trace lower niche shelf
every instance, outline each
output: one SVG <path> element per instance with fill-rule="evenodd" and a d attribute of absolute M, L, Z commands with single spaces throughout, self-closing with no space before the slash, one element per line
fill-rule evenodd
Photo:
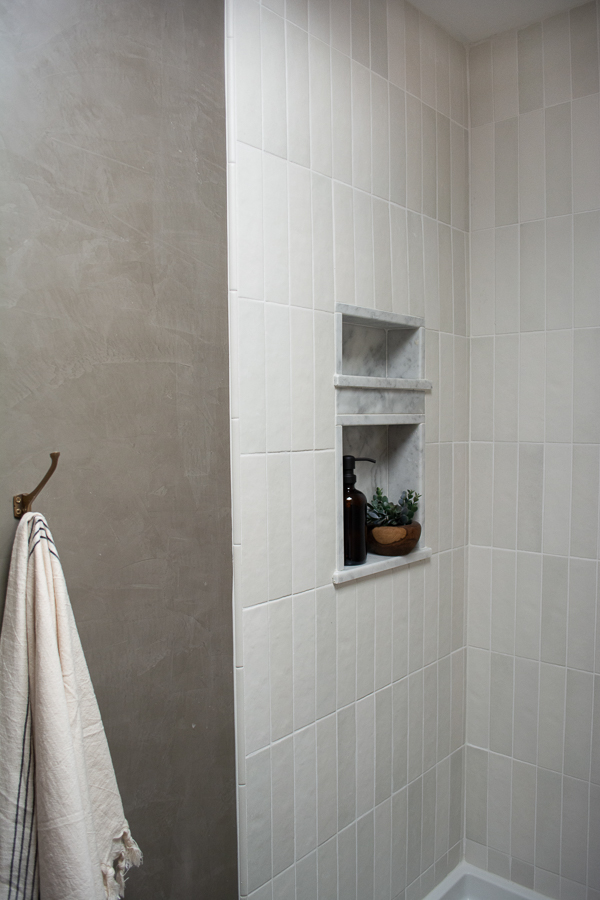
<path fill-rule="evenodd" d="M 332 578 L 333 584 L 340 584 L 412 564 L 430 558 L 432 554 L 432 549 L 427 547 L 418 547 L 409 554 L 402 556 L 387 557 L 368 553 L 365 564 L 354 566 L 345 566 L 340 570 L 334 571 Z"/>

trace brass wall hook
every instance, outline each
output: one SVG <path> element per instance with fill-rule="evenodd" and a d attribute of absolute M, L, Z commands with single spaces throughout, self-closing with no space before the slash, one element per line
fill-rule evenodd
<path fill-rule="evenodd" d="M 13 496 L 13 510 L 15 518 L 20 519 L 24 513 L 31 511 L 31 505 L 35 499 L 44 487 L 56 469 L 60 452 L 51 452 L 50 456 L 52 460 L 51 466 L 43 478 L 34 490 L 30 493 L 24 493 Z"/>

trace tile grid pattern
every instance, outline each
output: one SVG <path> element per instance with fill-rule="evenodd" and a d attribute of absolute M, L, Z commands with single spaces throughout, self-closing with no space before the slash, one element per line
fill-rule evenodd
<path fill-rule="evenodd" d="M 599 900 L 600 891 L 600 620 L 597 613 L 600 420 L 600 124 L 598 53 L 598 4 L 593 2 L 520 30 L 496 36 L 470 49 L 471 119 L 471 435 L 467 711 L 466 856 L 471 862 L 560 900 Z"/>
<path fill-rule="evenodd" d="M 230 0 L 227 10 L 231 388 L 237 723 L 241 895 L 268 900 L 296 898 L 418 900 L 461 859 L 463 840 L 466 495 L 468 432 L 467 256 L 468 210 L 466 61 L 465 50 L 406 2 L 388 0 Z M 428 325 L 426 375 L 436 385 L 427 402 L 426 541 L 435 550 L 432 562 L 334 590 L 334 477 L 333 303 L 337 301 L 425 316 Z"/>

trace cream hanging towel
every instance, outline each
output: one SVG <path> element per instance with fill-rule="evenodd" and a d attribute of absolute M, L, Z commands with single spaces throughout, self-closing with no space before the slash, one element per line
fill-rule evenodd
<path fill-rule="evenodd" d="M 13 548 L 0 646 L 0 900 L 115 900 L 123 896 L 125 872 L 133 865 L 139 865 L 142 857 L 125 818 L 102 722 L 71 608 L 61 564 L 45 518 L 38 513 L 26 513 L 19 523 Z"/>

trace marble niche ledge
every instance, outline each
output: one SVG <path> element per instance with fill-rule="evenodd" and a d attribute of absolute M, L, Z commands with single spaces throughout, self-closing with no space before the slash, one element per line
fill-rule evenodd
<path fill-rule="evenodd" d="M 343 569 L 334 571 L 332 578 L 333 584 L 341 584 L 412 564 L 428 559 L 432 556 L 432 549 L 427 547 L 421 547 L 404 556 L 390 557 L 380 556 L 368 553 L 366 562 L 362 565 L 344 567 Z"/>
<path fill-rule="evenodd" d="M 352 388 L 398 390 L 427 391 L 432 390 L 432 383 L 424 379 L 413 379 L 382 377 L 349 375 L 337 374 L 334 377 L 334 386 L 339 389 Z"/>

